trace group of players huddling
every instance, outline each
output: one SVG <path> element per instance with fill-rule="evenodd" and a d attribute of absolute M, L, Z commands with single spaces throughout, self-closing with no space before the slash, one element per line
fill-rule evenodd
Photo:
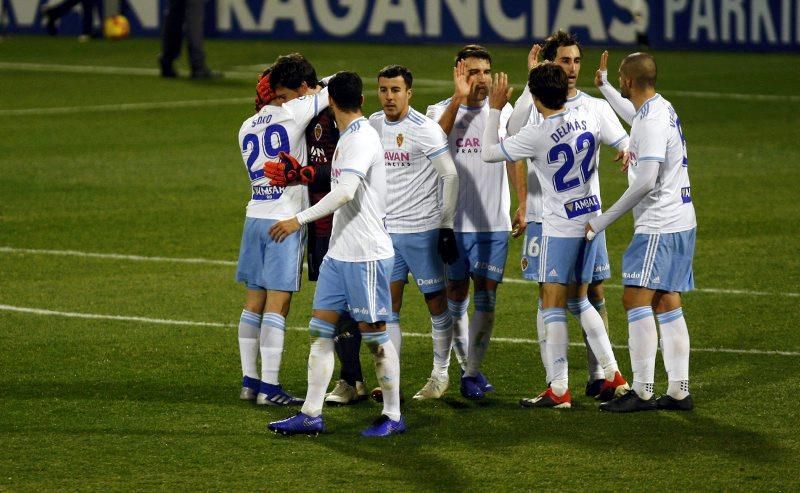
<path fill-rule="evenodd" d="M 495 389 L 480 370 L 493 332 L 497 288 L 503 279 L 509 236 L 525 235 L 522 256 L 523 277 L 539 284 L 536 324 L 547 388 L 536 396 L 519 400 L 523 407 L 569 408 L 567 310 L 580 322 L 586 343 L 589 377 L 584 392 L 609 412 L 693 409 L 688 389 L 689 337 L 681 307 L 681 293 L 693 289 L 692 263 L 696 224 L 689 183 L 685 141 L 680 121 L 671 104 L 655 91 L 656 65 L 649 53 L 633 53 L 619 67 L 619 92 L 608 83 L 604 52 L 594 81 L 606 99 L 592 97 L 576 89 L 583 51 L 575 37 L 559 30 L 528 55 L 529 78 L 523 92 L 512 109 L 507 75 L 492 72 L 490 53 L 480 45 L 467 45 L 455 56 L 453 97 L 429 107 L 425 115 L 410 107 L 413 78 L 406 66 L 388 65 L 376 75 L 381 110 L 367 118 L 362 114 L 363 84 L 357 73 L 345 71 L 319 81 L 312 65 L 301 54 L 284 55 L 262 73 L 257 85 L 256 112 L 240 129 L 239 142 L 251 186 L 236 278 L 248 288 L 238 332 L 243 378 L 241 398 L 270 406 L 303 405 L 299 413 L 267 425 L 275 433 L 316 435 L 324 430 L 323 404 L 350 404 L 367 396 L 358 355 L 362 339 L 373 354 L 378 385 L 371 395 L 384 403 L 381 416 L 361 433 L 365 436 L 388 436 L 406 431 L 400 395 L 401 307 L 409 272 L 423 295 L 431 318 L 434 363 L 430 377 L 413 399 L 440 399 L 448 389 L 450 354 L 454 351 L 461 369 L 460 394 L 476 401 Z M 602 282 L 611 275 L 603 230 L 633 208 L 635 233 L 623 259 L 623 304 L 628 316 L 632 386 L 621 376 L 610 341 Z M 305 249 L 310 279 L 317 281 L 309 330 L 308 387 L 305 400 L 288 394 L 278 380 L 291 294 L 299 290 Z M 615 147 L 630 185 L 615 204 L 602 214 L 598 173 L 600 143 Z M 654 396 L 654 374 L 659 335 L 668 382 L 666 394 Z M 326 394 L 334 369 L 334 352 L 342 362 L 341 377 L 332 391 Z M 519 207 L 510 218 L 510 185 L 518 195 Z M 470 283 L 475 310 L 468 316 Z M 628 136 L 617 115 L 632 127 Z"/>

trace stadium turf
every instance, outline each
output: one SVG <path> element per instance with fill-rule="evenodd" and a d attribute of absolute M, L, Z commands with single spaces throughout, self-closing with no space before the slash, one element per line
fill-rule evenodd
<path fill-rule="evenodd" d="M 798 418 L 800 285 L 796 242 L 800 235 L 798 123 L 800 75 L 795 56 L 745 53 L 656 52 L 660 92 L 676 106 L 687 138 L 691 179 L 699 226 L 695 268 L 697 291 L 685 295 L 685 312 L 692 340 L 691 385 L 697 409 L 689 413 L 602 414 L 582 392 L 587 374 L 578 325 L 570 321 L 572 410 L 522 410 L 516 402 L 544 389 L 531 308 L 536 290 L 519 280 L 520 240 L 511 240 L 506 282 L 499 290 L 496 328 L 484 369 L 497 390 L 480 403 L 460 398 L 455 363 L 447 397 L 435 402 L 406 401 L 407 434 L 384 440 L 362 439 L 358 434 L 381 410 L 375 402 L 324 410 L 329 432 L 315 439 L 277 437 L 266 431 L 266 422 L 289 415 L 284 408 L 259 408 L 238 400 L 240 373 L 235 328 L 243 300 L 243 288 L 233 281 L 248 186 L 235 140 L 240 123 L 251 113 L 258 68 L 282 53 L 303 51 L 322 75 L 353 68 L 366 79 L 366 114 L 378 109 L 373 75 L 390 62 L 407 65 L 415 74 L 413 105 L 419 110 L 450 95 L 452 46 L 208 41 L 209 65 L 227 73 L 224 80 L 202 83 L 157 78 L 155 38 L 78 44 L 72 38 L 17 37 L 0 42 L 0 417 L 0 490 L 331 490 L 416 491 L 515 490 L 798 490 L 800 446 L 793 423 Z M 420 294 L 410 286 L 403 311 L 402 390 L 408 398 L 426 381 L 432 359 L 429 324 Z M 313 284 L 306 282 L 293 302 L 281 380 L 296 395 L 305 393 L 308 321 Z M 629 216 L 607 232 L 613 275 L 606 290 L 612 337 L 623 372 L 630 376 L 625 315 L 620 302 L 620 257 L 632 234 Z M 495 69 L 509 72 L 518 92 L 524 77 L 527 48 L 491 46 Z M 603 150 L 601 180 L 607 206 L 624 190 L 627 181 Z M 580 85 L 589 89 L 601 48 L 586 48 Z M 376 382 L 367 350 L 362 355 L 369 388 Z M 656 389 L 662 393 L 667 385 L 659 357 Z M 611 52 L 612 80 L 624 50 Z"/>

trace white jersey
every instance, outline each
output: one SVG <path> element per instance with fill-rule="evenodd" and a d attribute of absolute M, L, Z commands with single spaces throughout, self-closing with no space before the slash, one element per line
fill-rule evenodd
<path fill-rule="evenodd" d="M 460 106 L 451 132 L 448 138 L 450 150 L 457 170 L 459 181 L 458 196 L 454 225 L 455 232 L 494 232 L 511 231 L 509 187 L 505 163 L 486 163 L 481 158 L 481 143 L 490 108 L 487 99 L 478 107 Z M 437 123 L 449 103 L 449 99 L 428 107 L 426 115 Z M 500 127 L 500 138 L 505 136 L 506 123 L 512 111 L 511 105 L 507 104 L 501 112 Z"/>
<path fill-rule="evenodd" d="M 326 255 L 336 260 L 351 262 L 360 262 L 387 259 L 394 255 L 392 242 L 384 226 L 386 189 L 386 172 L 382 145 L 378 134 L 369 124 L 366 118 L 361 117 L 353 122 L 341 132 L 334 154 L 331 171 L 331 191 L 335 190 L 338 183 L 338 177 L 345 173 L 354 173 L 362 179 L 353 199 L 335 211 L 329 248 Z"/>
<path fill-rule="evenodd" d="M 328 106 L 328 94 L 325 88 L 319 93 L 295 99 L 280 106 L 265 105 L 258 113 L 244 121 L 239 132 L 239 144 L 252 187 L 251 199 L 246 208 L 246 217 L 270 219 L 284 219 L 292 217 L 308 205 L 308 197 L 306 187 L 302 185 L 295 185 L 287 187 L 272 186 L 264 176 L 263 167 L 265 162 L 276 159 L 281 150 L 293 155 L 302 166 L 306 164 L 306 148 L 305 129 L 311 119 Z"/>
<path fill-rule="evenodd" d="M 586 222 L 600 213 L 600 199 L 592 190 L 591 181 L 596 172 L 596 155 L 600 142 L 611 145 L 618 136 L 610 135 L 595 114 L 587 108 L 579 106 L 544 119 L 539 126 L 527 125 L 516 135 L 500 143 L 501 148 L 507 160 L 530 158 L 543 192 L 543 235 L 554 237 L 583 237 Z"/>
<path fill-rule="evenodd" d="M 410 107 L 408 113 L 402 120 L 394 122 L 386 120 L 383 110 L 370 116 L 370 123 L 381 137 L 383 147 L 387 181 L 386 212 L 386 228 L 389 233 L 407 233 L 422 232 L 439 228 L 441 223 L 441 213 L 438 197 L 439 175 L 431 164 L 431 160 L 449 151 L 447 137 L 438 124 Z"/>
<path fill-rule="evenodd" d="M 600 120 L 601 124 L 605 126 L 609 135 L 615 135 L 619 136 L 611 145 L 618 148 L 623 147 L 627 144 L 628 135 L 608 102 L 603 99 L 591 96 L 579 90 L 575 96 L 566 100 L 565 108 L 570 109 L 579 106 L 584 106 L 596 115 Z M 542 193 L 538 179 L 529 161 L 528 180 L 528 194 L 526 202 L 526 222 L 542 222 Z M 538 125 L 542 122 L 542 117 L 535 108 L 530 97 L 526 98 L 520 97 L 516 104 L 530 112 L 528 124 Z M 598 173 L 594 173 L 590 182 L 593 194 L 595 194 L 602 205 Z M 599 153 L 597 153 L 595 168 L 599 170 Z"/>
<path fill-rule="evenodd" d="M 630 148 L 631 164 L 628 170 L 629 184 L 635 179 L 639 161 L 656 161 L 660 163 L 657 181 L 653 190 L 633 208 L 635 233 L 642 234 L 671 233 L 685 231 L 696 227 L 695 211 L 692 203 L 685 140 L 681 126 L 681 122 L 671 104 L 657 93 L 639 109 L 632 122 Z"/>
<path fill-rule="evenodd" d="M 611 106 L 606 100 L 594 97 L 580 91 L 575 96 L 566 100 L 565 107 L 567 110 L 578 106 L 582 106 L 588 109 L 599 121 L 604 130 L 605 135 L 611 136 L 612 142 L 610 146 L 618 148 L 622 143 L 627 144 L 628 135 Z M 599 177 L 599 173 L 595 172 L 590 182 L 593 194 L 597 196 L 600 201 L 602 206 Z M 595 169 L 599 170 L 600 160 L 600 153 L 597 152 L 595 162 Z"/>
<path fill-rule="evenodd" d="M 540 184 L 533 165 L 529 159 L 527 161 L 527 189 L 525 222 L 542 223 L 542 192 Z M 514 113 L 520 112 L 527 113 L 528 116 L 525 125 L 540 125 L 543 119 L 542 116 L 536 109 L 532 102 L 532 98 L 526 87 L 527 99 L 524 92 L 517 101 L 514 107 Z M 522 128 L 512 128 L 510 119 L 507 131 L 508 136 L 516 135 Z"/>

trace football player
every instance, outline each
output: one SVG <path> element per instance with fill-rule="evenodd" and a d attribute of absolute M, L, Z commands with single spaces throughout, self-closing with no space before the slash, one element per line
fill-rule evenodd
<path fill-rule="evenodd" d="M 480 157 L 484 128 L 487 124 L 489 109 L 486 99 L 491 86 L 492 59 L 488 51 L 480 45 L 467 45 L 457 53 L 453 71 L 455 87 L 453 97 L 428 107 L 426 115 L 436 121 L 447 135 L 451 154 L 455 163 L 459 181 L 457 205 L 454 221 L 454 228 L 459 259 L 447 268 L 447 290 L 448 304 L 454 324 L 454 349 L 463 371 L 460 389 L 462 395 L 470 399 L 481 399 L 494 389 L 480 370 L 489 344 L 494 325 L 497 286 L 502 282 L 508 247 L 508 235 L 512 225 L 509 216 L 510 200 L 507 169 L 511 180 L 515 179 L 514 164 L 487 164 Z M 474 285 L 475 308 L 471 321 L 468 316 L 470 278 Z M 503 111 L 500 123 L 504 129 L 512 109 L 509 104 Z"/>
<path fill-rule="evenodd" d="M 439 399 L 449 387 L 448 371 L 453 334 L 453 320 L 448 309 L 445 288 L 444 265 L 456 262 L 458 255 L 453 228 L 453 221 L 458 191 L 458 176 L 449 150 L 447 138 L 439 125 L 408 105 L 412 94 L 413 77 L 410 70 L 400 65 L 388 65 L 378 73 L 378 97 L 383 109 L 370 116 L 370 122 L 380 135 L 384 151 L 387 186 L 385 226 L 393 242 L 395 261 L 391 280 L 392 316 L 387 325 L 387 330 L 399 353 L 401 345 L 400 314 L 405 286 L 410 272 L 423 295 L 431 318 L 434 357 L 431 377 L 414 399 Z M 442 205 L 438 204 L 440 186 L 442 191 Z"/>
<path fill-rule="evenodd" d="M 335 326 L 342 311 L 348 310 L 353 318 L 358 321 L 362 336 L 374 357 L 376 372 L 383 393 L 383 413 L 373 424 L 361 433 L 365 436 L 387 436 L 404 432 L 406 425 L 400 411 L 399 384 L 400 371 L 398 354 L 386 331 L 391 309 L 389 282 L 394 256 L 391 240 L 384 226 L 386 187 L 386 171 L 380 138 L 361 112 L 363 99 L 361 78 L 353 72 L 339 72 L 329 82 L 330 103 L 341 131 L 331 168 L 332 190 L 314 206 L 272 226 L 269 233 L 275 241 L 283 241 L 301 229 L 302 225 L 334 212 L 333 226 L 330 247 L 321 266 L 313 303 L 313 312 L 309 327 L 312 341 L 308 363 L 308 391 L 301 412 L 286 419 L 269 423 L 268 428 L 274 432 L 288 435 L 299 434 L 315 435 L 325 430 L 322 408 L 325 392 L 333 372 Z"/>
<path fill-rule="evenodd" d="M 689 369 L 690 339 L 682 308 L 681 294 L 694 288 L 692 263 L 696 236 L 696 219 L 688 173 L 688 156 L 681 121 L 671 103 L 656 92 L 657 66 L 652 56 L 646 53 L 636 53 L 626 56 L 619 68 L 620 95 L 608 82 L 606 72 L 607 52 L 602 55 L 596 83 L 617 112 L 631 125 L 628 171 L 629 186 L 617 202 L 601 215 L 592 219 L 586 226 L 587 237 L 601 232 L 629 210 L 634 210 L 634 236 L 623 257 L 623 304 L 627 312 L 629 325 L 629 348 L 633 373 L 633 388 L 631 392 L 601 405 L 602 410 L 613 412 L 628 412 L 658 409 L 690 411 L 694 406 L 689 390 Z M 656 399 L 654 395 L 655 361 L 659 344 L 656 320 L 660 329 L 662 354 L 668 379 L 667 393 Z"/>
<path fill-rule="evenodd" d="M 526 125 L 515 135 L 500 142 L 497 131 L 501 110 L 506 104 L 510 92 L 505 74 L 496 75 L 490 97 L 491 110 L 485 131 L 482 158 L 488 162 L 511 161 L 529 158 L 541 186 L 543 199 L 543 233 L 539 258 L 539 282 L 543 283 L 542 290 L 542 310 L 546 333 L 546 360 L 550 374 L 549 386 L 536 397 L 521 400 L 520 404 L 527 407 L 570 408 L 571 402 L 568 381 L 568 338 L 566 311 L 568 304 L 577 306 L 576 312 L 591 347 L 603 368 L 606 381 L 621 393 L 626 389 L 600 316 L 585 296 L 594 270 L 597 243 L 584 241 L 584 224 L 599 212 L 600 205 L 591 183 L 596 170 L 596 153 L 600 142 L 610 145 L 619 137 L 614 128 L 583 106 L 565 110 L 568 91 L 568 76 L 560 66 L 547 61 L 530 70 L 528 83 L 536 108 L 544 120 L 538 125 Z"/>
<path fill-rule="evenodd" d="M 285 183 L 274 183 L 264 172 L 264 162 L 282 156 L 296 177 L 303 183 L 313 181 L 314 168 L 302 165 L 306 162 L 305 129 L 311 119 L 328 105 L 327 93 L 317 94 L 318 88 L 310 89 L 311 95 L 291 100 L 281 105 L 270 83 L 271 69 L 266 69 L 257 84 L 256 113 L 242 124 L 239 133 L 239 145 L 251 185 L 251 199 L 247 206 L 236 276 L 236 280 L 246 285 L 245 307 L 240 318 L 238 333 L 243 379 L 240 399 L 253 400 L 262 405 L 295 405 L 303 402 L 282 390 L 278 377 L 284 345 L 285 323 L 293 292 L 299 291 L 305 229 L 301 229 L 281 243 L 274 242 L 267 233 L 271 225 L 300 211 L 307 200 L 305 186 L 289 186 Z M 261 357 L 261 374 L 260 379 L 257 364 L 259 352 Z M 297 159 L 291 158 L 288 153 L 294 153 Z"/>

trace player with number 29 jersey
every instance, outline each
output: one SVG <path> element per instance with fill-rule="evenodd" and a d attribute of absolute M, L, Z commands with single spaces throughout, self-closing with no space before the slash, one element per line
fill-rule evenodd
<path fill-rule="evenodd" d="M 266 161 L 276 160 L 279 152 L 283 151 L 295 157 L 302 166 L 307 164 L 305 130 L 311 119 L 328 106 L 327 89 L 323 89 L 319 93 L 294 99 L 285 103 L 281 106 L 267 105 L 243 123 L 239 132 L 239 141 L 243 159 L 251 181 L 252 195 L 247 207 L 246 217 L 269 219 L 283 219 L 292 217 L 308 205 L 307 188 L 302 185 L 284 187 L 269 185 L 269 179 L 264 176 L 263 166 Z"/>

